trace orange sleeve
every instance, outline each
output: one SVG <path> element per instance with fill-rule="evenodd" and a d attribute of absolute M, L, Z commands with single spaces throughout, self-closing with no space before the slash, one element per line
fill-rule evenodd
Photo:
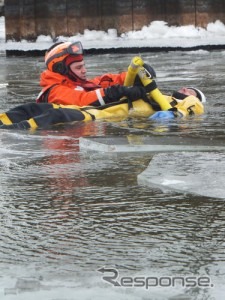
<path fill-rule="evenodd" d="M 109 73 L 99 76 L 98 76 L 93 79 L 89 81 L 91 81 L 98 85 L 99 85 L 104 88 L 106 88 L 110 86 L 118 84 L 119 85 L 123 85 L 124 83 L 127 72 L 123 72 L 118 74 L 113 74 Z"/>
<path fill-rule="evenodd" d="M 49 96 L 48 94 L 48 102 L 51 103 L 66 105 L 70 105 L 85 106 L 90 105 L 99 106 L 103 104 L 105 103 L 101 103 L 101 98 L 104 97 L 104 90 L 101 88 L 97 89 L 93 91 L 87 91 L 76 89 L 71 89 L 70 87 L 59 85 L 58 85 L 51 89 Z"/>

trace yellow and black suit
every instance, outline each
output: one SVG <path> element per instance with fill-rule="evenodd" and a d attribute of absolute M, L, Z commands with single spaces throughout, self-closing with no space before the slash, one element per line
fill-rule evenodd
<path fill-rule="evenodd" d="M 110 120 L 115 119 L 124 119 L 129 116 L 134 117 L 140 116 L 144 117 L 148 117 L 155 113 L 158 110 L 172 110 L 175 116 L 186 116 L 192 114 L 202 114 L 204 111 L 203 105 L 197 97 L 191 96 L 187 96 L 184 100 L 180 101 L 169 96 L 163 95 L 159 90 L 155 82 L 143 66 L 144 63 L 141 57 L 134 57 L 129 65 L 124 84 L 127 87 L 133 86 L 136 76 L 138 76 L 142 85 L 145 87 L 146 95 L 147 95 L 146 100 L 139 99 L 131 102 L 129 99 L 123 98 L 119 101 L 97 107 L 93 106 L 85 106 L 81 107 L 76 105 L 65 105 L 46 103 L 33 103 L 21 105 L 14 108 L 5 113 L 0 114 L 0 128 L 5 129 L 27 129 L 46 128 L 50 126 L 62 123 L 69 123 L 77 121 L 88 121 L 102 119 Z"/>
<path fill-rule="evenodd" d="M 0 114 L 0 129 L 26 129 L 47 128 L 53 125 L 78 121 L 87 121 L 103 119 L 108 120 L 112 120 L 125 119 L 129 116 L 134 117 L 148 117 L 155 113 L 155 111 L 161 110 L 161 108 L 149 100 L 148 102 L 141 99 L 131 102 L 127 99 L 122 99 L 122 100 L 98 107 L 89 106 L 81 107 L 73 105 L 66 105 L 68 106 L 45 103 L 30 103 L 18 106 L 4 113 Z M 192 114 L 201 114 L 205 111 L 202 104 L 195 96 L 188 96 L 183 100 L 178 102 L 170 96 L 165 96 L 169 104 L 182 116 L 186 116 Z"/>

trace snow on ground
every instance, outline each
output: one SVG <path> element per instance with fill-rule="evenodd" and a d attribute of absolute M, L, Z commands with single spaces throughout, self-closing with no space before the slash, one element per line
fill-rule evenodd
<path fill-rule="evenodd" d="M 82 43 L 85 49 L 89 49 L 93 48 L 97 49 L 120 48 L 124 48 L 141 47 L 181 47 L 185 48 L 209 45 L 225 45 L 225 25 L 220 21 L 218 20 L 213 23 L 208 24 L 207 28 L 195 27 L 191 25 L 182 26 L 178 27 L 174 26 L 168 26 L 166 22 L 162 21 L 154 21 L 147 26 L 143 26 L 142 30 L 131 31 L 121 34 L 123 35 L 118 36 L 116 29 L 110 29 L 106 32 L 104 31 L 90 30 L 86 29 L 83 34 L 79 34 L 69 37 L 60 36 L 57 40 L 64 41 L 75 41 L 80 40 Z M 0 51 L 11 50 L 20 50 L 24 51 L 33 50 L 45 50 L 54 43 L 51 37 L 42 35 L 37 38 L 36 42 L 29 42 L 23 39 L 21 42 L 9 41 L 5 42 L 5 21 L 4 17 L 0 17 Z"/>

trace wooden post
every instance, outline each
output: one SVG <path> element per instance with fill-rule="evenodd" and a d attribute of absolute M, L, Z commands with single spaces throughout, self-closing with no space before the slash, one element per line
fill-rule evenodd
<path fill-rule="evenodd" d="M 54 39 L 58 36 L 62 35 L 66 36 L 67 34 L 67 12 L 66 10 L 67 0 L 54 0 L 50 1 L 42 0 L 38 0 L 35 5 L 36 27 L 36 32 L 37 36 L 42 34 L 45 35 L 49 35 Z"/>
<path fill-rule="evenodd" d="M 84 1 L 82 0 L 72 1 L 68 0 L 67 6 L 68 26 L 68 33 L 75 34 L 79 33 L 83 33 L 85 29 L 94 30 L 100 30 L 101 28 L 100 15 L 101 6 L 98 5 L 98 1 L 96 0 L 89 0 Z"/>
<path fill-rule="evenodd" d="M 119 34 L 132 30 L 133 30 L 133 1 L 131 0 L 122 1 L 120 0 L 115 0 L 116 12 L 116 27 L 118 31 Z"/>
<path fill-rule="evenodd" d="M 181 26 L 182 25 L 191 25 L 189 24 L 195 25 L 195 20 L 196 15 L 195 6 L 195 0 L 171 0 L 167 1 L 167 17 L 166 19 L 169 25 Z"/>
<path fill-rule="evenodd" d="M 21 4 L 19 0 L 5 0 L 5 16 L 6 36 L 6 40 L 11 40 L 20 41 L 21 36 L 20 31 L 20 8 Z"/>
<path fill-rule="evenodd" d="M 140 30 L 145 24 L 146 26 L 150 24 L 153 18 L 152 17 L 151 8 L 152 10 L 151 1 L 141 0 L 133 0 L 133 22 L 132 26 L 133 30 Z"/>
<path fill-rule="evenodd" d="M 225 8 L 224 10 L 225 4 L 225 0 L 206 0 L 208 1 L 200 0 L 196 0 L 196 14 L 197 24 L 195 25 L 202 27 L 206 27 L 208 23 L 213 22 L 217 20 L 219 20 L 224 23 L 225 21 Z"/>
<path fill-rule="evenodd" d="M 20 38 L 22 39 L 26 39 L 32 41 L 36 40 L 36 36 L 35 17 L 35 0 L 24 0 L 20 2 L 23 2 L 22 6 L 20 6 Z"/>
<path fill-rule="evenodd" d="M 100 3 L 101 3 L 100 8 L 101 27 L 103 31 L 104 30 L 106 31 L 109 29 L 115 29 L 116 27 L 116 18 L 117 20 L 116 9 L 115 0 L 101 0 Z"/>

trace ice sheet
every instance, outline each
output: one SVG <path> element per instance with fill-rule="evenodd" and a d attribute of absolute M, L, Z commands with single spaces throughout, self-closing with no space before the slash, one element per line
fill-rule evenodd
<path fill-rule="evenodd" d="M 224 182 L 225 172 L 225 153 L 211 153 L 203 152 L 205 153 L 195 152 L 190 153 L 182 152 L 176 152 L 172 154 L 161 153 L 154 156 L 146 170 L 137 176 L 138 184 L 142 185 L 158 187 L 164 191 L 173 190 L 188 193 L 192 193 L 208 197 L 219 198 L 225 198 L 225 186 Z"/>
<path fill-rule="evenodd" d="M 225 151 L 225 144 L 223 140 L 206 139 L 192 138 L 186 138 L 175 136 L 147 136 L 129 135 L 122 137 L 115 136 L 107 137 L 81 137 L 79 140 L 80 151 L 88 150 L 102 152 L 163 152 L 186 151 Z"/>

